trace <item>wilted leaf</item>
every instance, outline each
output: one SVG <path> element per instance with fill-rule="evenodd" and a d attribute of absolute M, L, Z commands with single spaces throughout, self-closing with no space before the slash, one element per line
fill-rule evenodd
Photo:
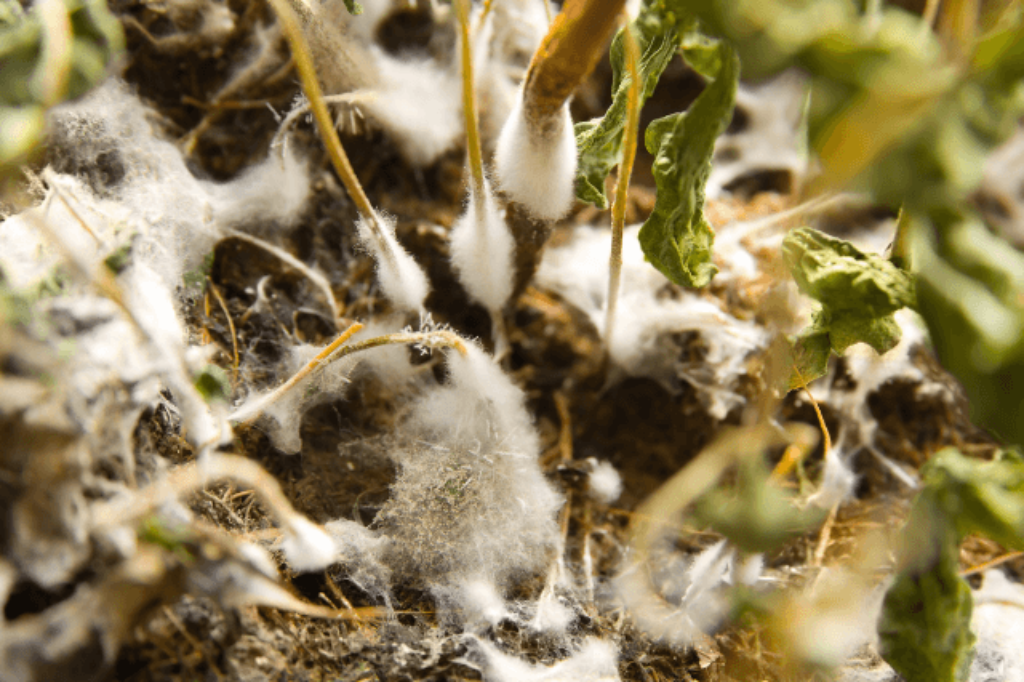
<path fill-rule="evenodd" d="M 711 47 L 704 45 L 690 47 L 701 55 L 700 63 L 705 66 L 720 64 L 720 71 L 687 111 L 662 118 L 651 123 L 645 134 L 646 149 L 655 156 L 653 172 L 658 187 L 655 208 L 641 229 L 639 237 L 646 259 L 674 283 L 690 287 L 704 287 L 718 270 L 711 262 L 714 234 L 704 215 L 704 190 L 709 173 L 715 140 L 728 124 L 733 109 L 739 73 L 739 61 L 733 49 L 724 42 Z M 709 49 L 718 54 L 712 58 Z"/>
<path fill-rule="evenodd" d="M 952 521 L 935 498 L 935 491 L 929 489 L 919 494 L 903 533 L 906 542 L 898 575 L 886 594 L 879 626 L 879 652 L 907 682 L 963 682 L 968 676 L 975 638 L 970 628 L 972 605 L 970 588 L 958 573 L 958 555 L 959 539 Z"/>
<path fill-rule="evenodd" d="M 899 342 L 901 331 L 892 313 L 903 307 L 916 305 L 913 276 L 876 254 L 865 254 L 849 243 L 809 228 L 799 228 L 789 233 L 783 242 L 783 253 L 788 266 L 802 292 L 820 302 L 822 307 L 816 312 L 811 326 L 795 339 L 797 367 L 807 382 L 824 374 L 828 355 L 825 347 L 839 354 L 855 343 L 866 342 L 879 353 L 887 352 Z M 800 383 L 794 377 L 791 388 Z"/>

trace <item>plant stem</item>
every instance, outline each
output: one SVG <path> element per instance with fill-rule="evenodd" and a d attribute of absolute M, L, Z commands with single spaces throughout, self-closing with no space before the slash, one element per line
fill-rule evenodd
<path fill-rule="evenodd" d="M 478 220 L 482 227 L 486 215 L 485 194 L 485 186 L 478 116 L 476 105 L 475 88 L 472 58 L 472 46 L 470 38 L 470 0 L 454 0 L 459 26 L 460 57 L 462 69 L 462 94 L 469 162 L 471 174 L 471 187 Z"/>
<path fill-rule="evenodd" d="M 289 379 L 262 400 L 257 406 L 255 412 L 246 419 L 246 423 L 251 423 L 268 407 L 278 400 L 286 393 L 324 364 L 330 362 L 334 353 L 347 341 L 365 326 L 359 323 L 354 323 L 346 329 L 327 346 Z"/>
<path fill-rule="evenodd" d="M 605 347 L 610 350 L 620 284 L 622 265 L 623 236 L 628 189 L 636 152 L 639 123 L 640 97 L 640 82 L 638 68 L 639 56 L 639 48 L 628 21 L 624 29 L 625 60 L 630 79 L 630 84 L 627 100 L 627 117 L 623 132 L 622 159 L 620 163 L 615 195 L 612 210 L 612 237 L 609 267 L 609 278 L 605 324 Z"/>
<path fill-rule="evenodd" d="M 376 337 L 338 349 L 327 361 L 333 361 L 356 352 L 387 345 L 410 344 L 422 344 L 432 348 L 453 348 L 464 356 L 468 354 L 465 342 L 458 334 L 450 331 L 432 331 L 430 332 L 399 332 Z"/>
<path fill-rule="evenodd" d="M 832 449 L 832 443 L 829 431 L 826 424 L 819 406 L 809 389 L 806 381 L 796 364 L 793 364 L 793 369 L 797 376 L 800 382 L 800 386 L 808 396 L 815 412 L 820 428 L 822 432 L 824 441 L 823 456 L 828 457 Z"/>
<path fill-rule="evenodd" d="M 548 122 L 554 120 L 567 99 L 603 56 L 606 44 L 619 19 L 626 0 L 566 0 L 561 11 L 555 18 L 545 38 L 533 57 L 526 76 L 524 87 L 524 115 L 530 123 L 543 129 Z"/>
<path fill-rule="evenodd" d="M 233 421 L 251 424 L 273 404 L 321 367 L 357 352 L 386 345 L 407 344 L 423 344 L 432 348 L 454 348 L 464 356 L 468 352 L 463 339 L 453 332 L 447 331 L 417 332 L 401 332 L 375 337 L 349 345 L 344 345 L 351 337 L 363 328 L 363 324 L 355 323 L 343 332 L 333 341 L 283 384 L 252 406 L 238 411 L 228 419 Z"/>
<path fill-rule="evenodd" d="M 323 96 L 310 51 L 296 16 L 286 0 L 269 0 L 281 24 L 282 30 L 289 44 L 302 85 L 318 128 L 334 167 L 361 215 L 370 223 L 373 230 L 379 234 L 380 230 L 375 213 L 361 185 L 343 148 Z"/>

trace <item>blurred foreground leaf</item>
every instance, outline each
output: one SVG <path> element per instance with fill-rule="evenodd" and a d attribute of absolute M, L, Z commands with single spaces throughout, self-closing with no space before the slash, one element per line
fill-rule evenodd
<path fill-rule="evenodd" d="M 194 386 L 207 403 L 220 402 L 225 403 L 229 401 L 231 396 L 231 383 L 227 373 L 224 369 L 216 365 L 210 364 L 204 366 L 194 379 Z"/>
<path fill-rule="evenodd" d="M 961 381 L 968 396 L 972 420 L 986 426 L 1009 443 L 1024 444 L 1024 256 L 1007 242 L 995 236 L 977 219 L 969 218 L 947 228 L 942 251 L 938 240 L 923 230 L 916 230 L 912 242 L 912 252 L 918 274 L 919 309 L 929 324 L 934 345 L 941 361 Z"/>
<path fill-rule="evenodd" d="M 769 483 L 769 472 L 761 457 L 750 457 L 741 464 L 736 489 L 731 491 L 717 487 L 699 499 L 694 509 L 695 518 L 726 538 L 742 551 L 749 553 L 767 552 L 776 549 L 788 540 L 801 534 L 820 524 L 827 513 L 815 507 L 800 509 L 794 504 L 792 498 L 776 486 Z"/>
<path fill-rule="evenodd" d="M 104 0 L 39 0 L 26 15 L 12 0 L 3 0 L 3 9 L 0 13 L 0 173 L 6 174 L 26 159 L 43 137 L 46 109 L 62 101 L 82 95 L 106 78 L 108 65 L 124 49 L 124 38 L 120 22 L 109 13 Z"/>
<path fill-rule="evenodd" d="M 952 447 L 935 454 L 921 470 L 924 488 L 915 501 L 905 528 L 897 578 L 885 597 L 879 629 L 881 654 L 909 682 L 960 682 L 968 678 L 975 637 L 970 629 L 972 605 L 970 588 L 958 573 L 959 544 L 966 535 L 974 533 L 986 536 L 1011 549 L 1024 548 L 1024 460 L 1016 453 L 1006 451 L 990 462 L 965 457 Z"/>

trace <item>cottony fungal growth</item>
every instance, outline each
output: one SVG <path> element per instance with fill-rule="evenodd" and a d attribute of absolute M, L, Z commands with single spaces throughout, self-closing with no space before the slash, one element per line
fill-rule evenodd
<path fill-rule="evenodd" d="M 164 0 L 0 2 L 0 679 L 12 682 L 89 679 L 601 681 L 1024 680 L 1020 607 L 1024 602 L 1024 173 L 1024 12 L 1016 1 L 892 3 L 845 0 Z"/>

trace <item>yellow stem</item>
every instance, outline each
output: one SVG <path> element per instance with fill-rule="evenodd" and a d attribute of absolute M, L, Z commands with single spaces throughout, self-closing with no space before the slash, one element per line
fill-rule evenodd
<path fill-rule="evenodd" d="M 627 115 L 622 144 L 623 155 L 620 163 L 615 195 L 612 210 L 612 240 L 609 267 L 609 280 L 605 326 L 605 344 L 608 349 L 611 343 L 620 284 L 622 264 L 623 235 L 629 183 L 636 154 L 640 105 L 640 81 L 638 67 L 640 57 L 638 46 L 628 21 L 624 29 L 625 58 L 630 80 L 630 86 L 627 98 Z"/>
<path fill-rule="evenodd" d="M 818 404 L 811 393 L 803 376 L 798 368 L 794 363 L 793 368 L 796 373 L 799 380 L 801 388 L 805 391 L 809 398 L 815 411 L 823 435 L 824 445 L 824 451 L 823 455 L 826 457 L 831 450 L 832 444 L 829 432 Z"/>
<path fill-rule="evenodd" d="M 349 327 L 289 379 L 272 393 L 267 398 L 260 406 L 259 410 L 248 418 L 245 423 L 252 423 L 262 412 L 322 365 L 330 361 L 337 350 L 356 333 L 362 329 L 363 325 L 359 323 L 355 323 Z"/>
<path fill-rule="evenodd" d="M 401 332 L 375 337 L 349 345 L 344 345 L 352 336 L 363 328 L 363 324 L 355 323 L 347 329 L 283 384 L 250 409 L 251 413 L 243 409 L 245 416 L 232 419 L 251 425 L 271 405 L 322 366 L 329 364 L 351 354 L 377 347 L 388 345 L 425 343 L 435 347 L 455 348 L 463 357 L 469 353 L 463 339 L 453 332 L 445 331 L 421 332 Z"/>
<path fill-rule="evenodd" d="M 283 32 L 289 44 L 302 85 L 318 128 L 334 167 L 361 215 L 368 221 L 375 232 L 380 232 L 375 213 L 359 181 L 345 152 L 334 126 L 334 122 L 326 105 L 315 69 L 310 51 L 296 16 L 286 0 L 269 0 L 280 21 Z"/>
<path fill-rule="evenodd" d="M 474 198 L 478 217 L 485 215 L 484 196 L 485 192 L 482 154 L 476 103 L 470 32 L 470 0 L 454 0 L 459 25 L 460 53 L 462 72 L 462 94 L 468 153 L 472 185 L 472 194 Z"/>

